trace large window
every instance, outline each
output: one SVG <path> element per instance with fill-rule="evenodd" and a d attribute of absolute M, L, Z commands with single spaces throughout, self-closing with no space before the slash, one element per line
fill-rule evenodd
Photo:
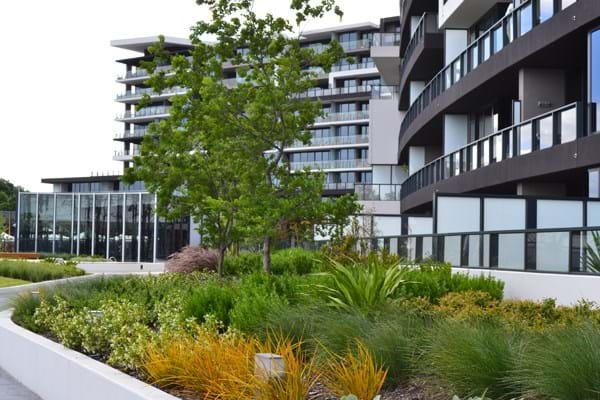
<path fill-rule="evenodd" d="M 19 251 L 24 252 L 31 252 L 35 251 L 36 228 L 37 198 L 37 194 L 30 194 L 22 193 L 20 198 L 19 211 Z"/>
<path fill-rule="evenodd" d="M 596 132 L 600 130 L 598 121 L 600 121 L 600 108 L 598 105 L 600 102 L 600 29 L 599 29 L 591 33 L 590 38 L 590 61 L 589 65 L 590 77 L 590 101 L 592 108 L 592 132 Z"/>
<path fill-rule="evenodd" d="M 39 194 L 38 213 L 38 244 L 37 251 L 44 253 L 52 253 L 53 249 L 54 229 L 54 194 Z"/>
<path fill-rule="evenodd" d="M 67 195 L 59 195 L 56 196 L 56 216 L 55 214 L 56 223 L 55 227 L 56 231 L 54 236 L 55 242 L 55 253 L 73 253 L 73 247 L 73 197 L 71 194 Z"/>

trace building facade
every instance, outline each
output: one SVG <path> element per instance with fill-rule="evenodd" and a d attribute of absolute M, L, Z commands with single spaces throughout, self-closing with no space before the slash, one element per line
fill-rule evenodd
<path fill-rule="evenodd" d="M 600 95 L 600 1 L 590 0 L 401 0 L 400 66 L 398 70 L 400 123 L 398 147 L 399 163 L 408 165 L 409 174 L 401 189 L 402 237 L 397 245 L 404 253 L 418 259 L 430 256 L 451 262 L 455 266 L 486 267 L 559 272 L 585 272 L 585 266 L 580 264 L 590 242 L 591 232 L 599 230 L 594 199 L 599 197 L 600 140 L 597 105 Z"/>

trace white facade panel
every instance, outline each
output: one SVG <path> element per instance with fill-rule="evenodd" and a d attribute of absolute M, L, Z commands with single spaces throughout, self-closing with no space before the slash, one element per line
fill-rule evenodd
<path fill-rule="evenodd" d="M 383 216 L 373 216 L 373 230 L 374 236 L 401 236 L 401 217 Z"/>
<path fill-rule="evenodd" d="M 447 233 L 470 232 L 478 232 L 480 229 L 480 199 L 467 197 L 449 197 L 439 196 L 437 199 L 436 209 L 437 217 L 437 233 L 443 234 Z"/>
<path fill-rule="evenodd" d="M 526 201 L 523 199 L 506 199 L 484 198 L 484 231 L 519 230 L 526 229 Z"/>
<path fill-rule="evenodd" d="M 444 156 L 468 144 L 468 115 L 462 115 L 446 114 L 444 117 Z"/>
<path fill-rule="evenodd" d="M 537 200 L 537 229 L 545 229 L 579 227 L 583 226 L 583 201 L 556 200 Z"/>
<path fill-rule="evenodd" d="M 433 233 L 433 222 L 432 218 L 426 217 L 408 217 L 408 235 L 429 235 Z"/>

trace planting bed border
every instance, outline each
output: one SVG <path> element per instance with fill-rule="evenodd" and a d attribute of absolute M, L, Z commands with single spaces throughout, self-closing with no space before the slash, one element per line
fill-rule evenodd
<path fill-rule="evenodd" d="M 11 319 L 12 310 L 0 312 L 0 367 L 25 386 L 45 400 L 163 400 L 177 400 L 179 399 L 152 386 L 114 369 L 109 366 L 27 330 L 13 323 Z"/>

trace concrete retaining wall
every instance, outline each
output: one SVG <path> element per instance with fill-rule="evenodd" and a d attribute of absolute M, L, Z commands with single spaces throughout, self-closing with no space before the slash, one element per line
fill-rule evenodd
<path fill-rule="evenodd" d="M 537 273 L 519 272 L 496 270 L 480 270 L 460 268 L 453 268 L 454 272 L 483 275 L 491 275 L 505 282 L 504 297 L 507 299 L 530 300 L 538 301 L 549 298 L 555 298 L 558 305 L 573 305 L 582 299 L 593 301 L 600 303 L 600 276 L 584 275 L 575 275 L 544 273 Z"/>
<path fill-rule="evenodd" d="M 11 311 L 0 312 L 0 367 L 25 386 L 45 400 L 178 400 L 178 399 L 134 378 L 81 354 L 17 326 L 10 319 Z"/>

